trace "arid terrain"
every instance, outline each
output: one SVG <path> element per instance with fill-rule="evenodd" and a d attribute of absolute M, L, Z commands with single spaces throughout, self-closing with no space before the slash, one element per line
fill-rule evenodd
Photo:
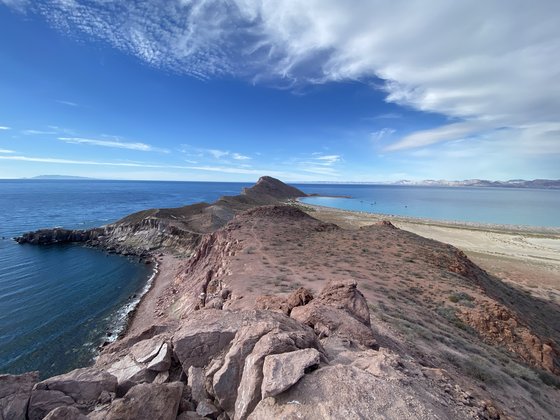
<path fill-rule="evenodd" d="M 295 191 L 284 193 L 277 180 L 266 179 L 258 184 L 261 190 L 273 191 L 276 199 L 232 211 L 230 220 L 212 231 L 198 232 L 193 247 L 156 246 L 160 274 L 138 309 L 126 337 L 106 347 L 94 366 L 38 382 L 34 376 L 2 378 L 0 408 L 13 409 L 18 394 L 29 419 L 80 418 L 114 419 L 143 418 L 193 419 L 392 418 L 555 419 L 560 411 L 560 320 L 557 239 L 555 232 L 519 232 L 407 220 L 303 206 L 293 201 Z M 141 226 L 163 226 L 140 219 Z"/>

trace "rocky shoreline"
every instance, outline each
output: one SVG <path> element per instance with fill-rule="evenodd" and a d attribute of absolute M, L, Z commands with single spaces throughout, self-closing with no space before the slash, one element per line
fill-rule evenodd
<path fill-rule="evenodd" d="M 161 268 L 149 291 L 143 296 L 124 337 L 104 347 L 94 365 L 40 381 L 36 373 L 21 375 L 0 375 L 0 418 L 43 419 L 162 419 L 379 418 L 497 419 L 518 418 L 555 418 L 560 392 L 553 385 L 560 372 L 558 345 L 560 334 L 560 311 L 556 303 L 541 301 L 502 283 L 469 260 L 465 254 L 453 247 L 409 233 L 386 221 L 357 227 L 347 227 L 309 216 L 296 205 L 283 205 L 303 194 L 267 176 L 240 196 L 221 198 L 216 203 L 141 212 L 106 227 L 84 231 L 44 231 L 23 235 L 20 243 L 49 244 L 75 242 L 134 255 L 149 255 Z"/>

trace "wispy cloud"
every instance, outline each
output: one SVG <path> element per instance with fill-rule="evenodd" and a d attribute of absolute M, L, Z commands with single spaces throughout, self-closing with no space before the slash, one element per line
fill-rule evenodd
<path fill-rule="evenodd" d="M 21 133 L 25 135 L 53 135 L 58 134 L 58 132 L 53 130 L 53 131 L 38 130 L 30 129 L 25 129 L 27 130 L 22 130 Z"/>
<path fill-rule="evenodd" d="M 113 162 L 108 162 L 87 160 L 65 159 L 60 158 L 44 157 L 15 156 L 0 156 L 0 160 L 5 160 L 20 161 L 31 162 L 44 163 L 61 164 L 84 165 L 107 166 L 138 167 L 163 168 L 168 166 L 156 165 L 144 163 Z"/>
<path fill-rule="evenodd" d="M 7 154 L 11 154 L 16 153 L 15 151 L 6 149 L 0 149 L 0 153 Z"/>
<path fill-rule="evenodd" d="M 216 159 L 220 159 L 229 155 L 229 153 L 230 152 L 221 150 L 215 149 L 207 149 L 206 151 Z M 205 149 L 200 149 L 203 150 Z"/>
<path fill-rule="evenodd" d="M 382 129 L 375 131 L 370 134 L 370 138 L 375 142 L 378 142 L 387 137 L 390 136 L 396 132 L 397 131 L 391 128 L 382 128 Z"/>
<path fill-rule="evenodd" d="M 336 154 L 326 155 L 320 152 L 314 152 L 310 156 L 293 158 L 286 164 L 297 167 L 301 171 L 329 177 L 335 177 L 339 175 L 339 172 L 336 166 L 343 161 L 342 156 Z"/>
<path fill-rule="evenodd" d="M 61 100 L 56 100 L 57 103 L 65 105 L 72 107 L 77 107 L 80 106 L 76 103 L 71 101 Z"/>
<path fill-rule="evenodd" d="M 325 155 L 323 156 L 319 156 L 311 159 L 315 160 L 315 164 L 327 166 L 330 166 L 336 163 L 341 161 L 341 156 L 339 155 Z"/>
<path fill-rule="evenodd" d="M 279 81 L 291 86 L 349 80 L 379 80 L 386 95 L 386 101 L 418 110 L 442 115 L 471 125 L 486 122 L 487 142 L 503 126 L 520 138 L 527 138 L 529 125 L 542 131 L 557 121 L 560 104 L 560 60 L 555 60 L 560 42 L 560 2 L 553 0 L 534 1 L 530 7 L 504 7 L 503 1 L 493 0 L 473 3 L 436 0 L 418 0 L 388 2 L 383 0 L 356 0 L 351 7 L 338 0 L 276 1 L 253 0 L 129 1 L 97 1 L 1 0 L 10 7 L 24 8 L 44 16 L 47 21 L 63 32 L 100 38 L 119 49 L 136 56 L 149 65 L 200 78 L 228 74 L 254 81 Z M 459 133 L 453 123 L 430 135 L 424 132 L 410 135 L 395 143 L 394 151 L 449 141 Z M 547 145 L 534 139 L 537 147 Z"/>
<path fill-rule="evenodd" d="M 67 159 L 52 157 L 15 156 L 9 155 L 8 156 L 0 155 L 0 160 L 42 163 L 62 165 L 75 165 L 98 166 L 114 167 L 137 168 L 147 168 L 171 170 L 190 170 L 231 174 L 256 175 L 260 176 L 268 174 L 268 175 L 280 177 L 287 179 L 293 179 L 298 176 L 302 181 L 307 178 L 303 175 L 299 175 L 291 171 L 281 171 L 265 168 L 257 169 L 204 165 L 171 165 L 136 162 L 113 162 L 89 160 L 71 159 Z"/>
<path fill-rule="evenodd" d="M 488 124 L 485 124 L 478 121 L 469 121 L 467 122 L 455 123 L 428 130 L 419 131 L 406 136 L 385 148 L 386 151 L 394 151 L 421 147 L 444 141 L 462 139 L 481 132 L 488 128 Z"/>
<path fill-rule="evenodd" d="M 152 152 L 169 153 L 169 151 L 165 149 L 158 148 L 145 143 L 137 142 L 126 142 L 110 140 L 91 139 L 76 137 L 59 137 L 58 140 L 68 143 L 75 144 L 81 144 L 105 147 L 116 148 L 140 151 L 148 152 Z"/>
<path fill-rule="evenodd" d="M 10 130 L 11 128 L 12 127 L 4 126 L 0 126 L 0 130 Z"/>
<path fill-rule="evenodd" d="M 226 150 L 217 149 L 211 148 L 205 148 L 195 147 L 185 144 L 183 144 L 179 150 L 180 152 L 185 154 L 191 160 L 200 160 L 204 158 L 204 157 L 208 158 L 209 157 L 219 161 L 225 162 L 227 160 L 232 159 L 236 161 L 244 161 L 251 160 L 251 157 L 237 152 L 233 152 Z"/>
<path fill-rule="evenodd" d="M 267 174 L 274 176 L 287 176 L 288 172 L 266 169 L 251 169 L 235 167 L 213 166 L 187 166 L 186 168 L 188 169 L 204 171 L 217 172 L 225 173 L 242 174 L 260 175 Z"/>
<path fill-rule="evenodd" d="M 252 158 L 248 156 L 237 153 L 232 153 L 231 156 L 234 160 L 242 160 L 240 161 L 247 160 L 251 160 Z"/>

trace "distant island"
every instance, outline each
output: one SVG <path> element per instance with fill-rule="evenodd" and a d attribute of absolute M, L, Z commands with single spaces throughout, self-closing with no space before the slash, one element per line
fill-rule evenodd
<path fill-rule="evenodd" d="M 43 180 L 93 180 L 96 178 L 84 177 L 80 176 L 60 175 L 40 175 L 34 177 L 26 178 L 24 179 Z"/>

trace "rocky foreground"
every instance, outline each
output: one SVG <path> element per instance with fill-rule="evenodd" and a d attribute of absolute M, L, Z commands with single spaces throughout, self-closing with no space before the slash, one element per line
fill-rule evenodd
<path fill-rule="evenodd" d="M 124 219 L 103 232 L 111 238 L 86 239 L 88 245 L 117 246 L 137 253 L 155 250 L 183 255 L 184 261 L 170 285 L 158 296 L 154 316 L 157 322 L 104 348 L 95 365 L 40 381 L 37 372 L 18 376 L 0 375 L 0 419 L 289 419 L 346 418 L 447 419 L 556 418 L 560 408 L 560 356 L 560 310 L 556 304 L 539 300 L 507 285 L 480 269 L 456 248 L 403 231 L 386 222 L 351 230 L 315 219 L 297 206 L 284 205 L 279 201 L 304 194 L 270 178 L 263 178 L 243 195 L 220 200 L 216 204 L 142 212 Z M 74 242 L 75 235 L 58 240 L 54 231 L 27 234 L 20 242 L 37 243 Z M 165 238 L 170 229 L 182 230 L 171 241 Z M 139 229 L 136 237 L 131 233 L 133 224 Z"/>

